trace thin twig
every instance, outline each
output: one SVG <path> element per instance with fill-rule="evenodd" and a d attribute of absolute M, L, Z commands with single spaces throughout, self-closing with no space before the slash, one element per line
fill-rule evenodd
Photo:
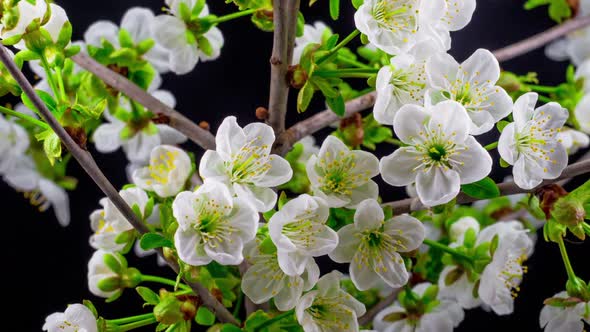
<path fill-rule="evenodd" d="M 289 89 L 289 84 L 287 80 L 288 69 L 292 58 L 296 26 L 296 17 L 299 7 L 299 0 L 273 0 L 273 15 L 274 25 L 273 46 L 270 60 L 271 70 L 268 115 L 267 123 L 274 129 L 277 138 L 285 129 L 285 122 Z"/>
<path fill-rule="evenodd" d="M 573 19 L 540 33 L 516 43 L 492 52 L 500 62 L 506 61 L 540 47 L 558 38 L 576 30 L 590 25 L 590 16 L 581 17 Z M 294 125 L 285 131 L 277 140 L 275 147 L 277 153 L 284 155 L 293 147 L 291 146 L 304 137 L 315 133 L 341 118 L 335 115 L 329 108 L 317 114 Z M 355 113 L 362 111 L 373 106 L 376 98 L 376 92 L 371 92 L 350 101 L 345 104 L 346 108 L 346 113 L 342 118 L 348 117 Z"/>
<path fill-rule="evenodd" d="M 65 146 L 102 191 L 113 203 L 130 224 L 142 235 L 150 231 L 143 222 L 139 219 L 102 172 L 89 152 L 81 148 L 70 136 L 36 93 L 31 85 L 15 64 L 3 44 L 0 48 L 0 60 L 5 66 L 37 109 Z M 222 304 L 218 302 L 203 284 L 187 282 L 208 308 L 215 312 L 220 321 L 229 323 L 238 324 L 233 316 Z M 177 273 L 179 272 L 179 266 L 175 261 L 166 259 L 171 268 Z M 158 254 L 163 254 L 160 250 Z"/>
<path fill-rule="evenodd" d="M 493 52 L 498 61 L 503 62 L 524 54 L 541 47 L 546 44 L 556 39 L 572 32 L 590 25 L 590 15 L 584 16 L 575 18 L 537 34 L 518 42 L 497 50 Z"/>
<path fill-rule="evenodd" d="M 390 305 L 396 300 L 399 293 L 403 288 L 398 288 L 393 290 L 391 294 L 384 298 L 372 307 L 362 316 L 358 318 L 358 322 L 360 326 L 366 325 L 372 322 L 373 318 L 381 311 Z"/>
<path fill-rule="evenodd" d="M 585 160 L 574 163 L 565 168 L 561 175 L 555 179 L 543 181 L 540 185 L 532 189 L 523 189 L 517 186 L 513 181 L 509 181 L 498 184 L 500 190 L 501 196 L 532 192 L 543 186 L 557 182 L 564 179 L 568 179 L 576 176 L 590 172 L 590 160 Z M 383 205 L 392 206 L 394 214 L 401 214 L 428 208 L 422 204 L 418 198 L 409 198 L 402 200 L 386 203 Z M 469 196 L 461 192 L 456 198 L 456 204 L 462 204 L 469 203 L 480 200 Z"/>
<path fill-rule="evenodd" d="M 205 149 L 215 149 L 215 138 L 209 131 L 205 130 L 180 113 L 169 107 L 156 98 L 151 95 L 123 76 L 111 70 L 84 53 L 80 53 L 72 57 L 72 60 L 80 66 L 98 77 L 108 85 L 137 102 L 156 114 L 163 114 L 169 118 L 169 122 L 165 123 L 171 127 L 175 128 L 186 136 L 192 141 Z"/>

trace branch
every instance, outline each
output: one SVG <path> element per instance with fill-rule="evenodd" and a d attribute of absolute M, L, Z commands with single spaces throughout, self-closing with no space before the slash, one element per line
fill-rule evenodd
<path fill-rule="evenodd" d="M 143 90 L 123 76 L 109 69 L 96 61 L 85 53 L 79 53 L 71 58 L 75 63 L 97 76 L 108 85 L 121 92 L 133 100 L 137 102 L 156 114 L 162 114 L 169 117 L 168 125 L 176 129 L 182 133 L 195 143 L 205 149 L 215 149 L 215 138 L 211 133 L 203 129 L 180 113 L 169 107 L 150 94 Z"/>
<path fill-rule="evenodd" d="M 36 93 L 31 85 L 15 64 L 9 55 L 4 45 L 0 46 L 0 60 L 5 66 L 37 109 L 65 146 L 87 173 L 133 227 L 141 234 L 149 232 L 148 228 L 139 219 L 102 172 L 89 152 L 81 148 L 69 135 L 49 110 L 44 103 Z M 202 284 L 186 282 L 200 298 L 206 306 L 218 315 L 220 321 L 236 324 L 237 322 L 233 316 L 222 304 L 218 302 L 208 290 Z M 166 259 L 169 266 L 177 273 L 179 272 L 179 266 L 175 261 Z M 160 249 L 159 254 L 165 258 Z"/>
<path fill-rule="evenodd" d="M 514 194 L 534 192 L 537 189 L 549 184 L 555 183 L 561 180 L 567 179 L 590 172 L 590 159 L 585 159 L 585 160 L 574 163 L 565 168 L 561 175 L 558 178 L 544 181 L 538 186 L 532 189 L 523 189 L 519 187 L 512 181 L 505 182 L 498 184 L 500 190 L 501 196 L 514 195 Z M 409 198 L 402 200 L 386 203 L 383 205 L 392 206 L 394 214 L 401 214 L 428 208 L 422 204 L 418 198 Z M 462 204 L 469 203 L 480 200 L 469 196 L 461 192 L 456 198 L 456 204 Z"/>
<path fill-rule="evenodd" d="M 541 47 L 546 44 L 556 39 L 572 32 L 590 25 L 590 15 L 584 16 L 575 18 L 553 27 L 545 31 L 508 46 L 494 51 L 493 53 L 499 62 L 503 62 L 524 54 Z"/>
<path fill-rule="evenodd" d="M 296 28 L 297 16 L 299 5 L 299 0 L 273 0 L 273 7 L 274 30 L 273 39 L 273 46 L 270 60 L 271 68 L 269 105 L 269 115 L 267 122 L 274 130 L 276 137 L 285 131 L 285 122 L 289 89 L 289 84 L 287 78 L 287 73 L 292 59 Z"/>
<path fill-rule="evenodd" d="M 329 109 L 320 112 L 311 117 L 296 124 L 285 131 L 282 135 L 278 137 L 275 144 L 277 153 L 284 155 L 293 147 L 291 146 L 304 137 L 313 134 L 334 122 L 352 115 L 363 110 L 373 106 L 376 98 L 376 92 L 373 91 L 355 99 L 349 101 L 345 104 L 346 108 L 346 114 L 341 118 L 336 115 Z M 590 25 L 590 15 L 573 19 L 540 33 L 516 43 L 492 52 L 500 62 L 506 61 L 540 47 L 558 38 L 576 30 Z"/>
<path fill-rule="evenodd" d="M 372 322 L 373 318 L 381 311 L 390 305 L 396 300 L 399 293 L 403 288 L 399 288 L 393 290 L 391 294 L 386 297 L 372 307 L 362 316 L 357 320 L 360 326 L 366 325 Z"/>

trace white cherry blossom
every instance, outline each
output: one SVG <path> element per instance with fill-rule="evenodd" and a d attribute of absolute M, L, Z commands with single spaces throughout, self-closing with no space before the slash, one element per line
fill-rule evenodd
<path fill-rule="evenodd" d="M 308 160 L 306 169 L 310 181 L 313 194 L 324 199 L 330 207 L 344 207 L 353 208 L 365 199 L 371 198 L 376 199 L 378 195 L 378 185 L 371 179 L 379 173 L 379 161 L 373 154 L 359 150 L 350 150 L 344 143 L 334 136 L 328 136 L 324 141 L 317 156 L 313 156 Z"/>
<path fill-rule="evenodd" d="M 440 302 L 427 312 L 417 313 L 413 311 L 409 311 L 400 305 L 398 301 L 378 313 L 373 320 L 373 326 L 376 331 L 383 332 L 428 332 L 432 331 L 447 332 L 451 332 L 464 320 L 464 313 L 462 308 L 454 301 L 442 298 L 432 299 Z M 420 283 L 412 288 L 412 292 L 421 297 L 425 294 L 423 293 L 432 285 L 429 283 Z"/>
<path fill-rule="evenodd" d="M 25 129 L 19 125 L 1 115 L 0 116 L 0 174 L 2 174 L 12 169 L 13 169 L 15 163 L 20 156 L 24 155 L 29 146 L 29 137 Z"/>
<path fill-rule="evenodd" d="M 21 36 L 26 33 L 27 28 L 35 19 L 42 20 L 46 12 L 49 5 L 46 1 L 42 0 L 34 2 L 34 4 L 28 1 L 20 1 L 16 2 L 16 8 L 15 12 L 18 13 L 18 18 L 15 22 L 6 20 L 13 18 L 12 15 L 3 15 L 2 19 L 0 19 L 0 39 L 7 39 L 12 37 Z M 25 44 L 22 41 L 15 45 L 20 49 L 24 48 Z M 3 8 L 3 10 L 7 10 L 8 9 Z"/>
<path fill-rule="evenodd" d="M 350 224 L 343 227 L 337 232 L 340 242 L 335 250 L 329 254 L 331 259 L 339 263 L 350 263 L 350 278 L 359 290 L 367 290 L 374 286 L 380 277 L 385 283 L 394 288 L 400 287 L 407 283 L 409 275 L 404 262 L 399 253 L 409 252 L 418 248 L 424 239 L 425 229 L 421 222 L 408 215 L 400 215 L 386 221 L 383 211 L 379 204 L 374 199 L 367 199 L 360 203 L 354 215 L 354 224 Z"/>
<path fill-rule="evenodd" d="M 223 265 L 236 265 L 243 261 L 242 251 L 244 244 L 254 239 L 258 224 L 259 215 L 247 202 L 238 197 L 233 197 L 225 185 L 219 182 L 208 180 L 194 192 L 184 191 L 177 195 L 172 205 L 173 213 L 179 225 L 174 237 L 175 245 L 180 259 L 188 264 L 196 266 L 205 265 L 214 260 Z"/>
<path fill-rule="evenodd" d="M 320 21 L 316 21 L 313 25 L 305 24 L 303 30 L 303 35 L 295 38 L 295 46 L 293 52 L 292 66 L 298 64 L 306 46 L 312 43 L 317 44 L 321 44 L 323 36 L 327 33 L 331 35 L 332 31 L 325 23 Z"/>
<path fill-rule="evenodd" d="M 276 251 L 267 253 L 262 252 L 257 241 L 252 241 L 245 246 L 245 258 L 250 266 L 242 278 L 242 290 L 246 296 L 256 304 L 260 304 L 268 301 L 272 298 L 277 308 L 282 311 L 290 310 L 294 308 L 297 302 L 301 297 L 304 291 L 308 291 L 315 285 L 319 278 L 320 271 L 318 266 L 313 259 L 308 260 L 301 275 L 290 276 L 284 273 L 280 267 Z"/>
<path fill-rule="evenodd" d="M 539 320 L 540 326 L 546 332 L 561 332 L 565 331 L 570 332 L 580 332 L 584 331 L 584 323 L 590 324 L 590 302 L 584 302 L 582 301 L 574 305 L 565 307 L 545 305 L 541 311 Z M 569 297 L 566 291 L 562 291 L 552 296 L 555 298 L 567 299 Z"/>
<path fill-rule="evenodd" d="M 87 44 L 99 47 L 102 47 L 102 40 L 105 39 L 116 48 L 120 48 L 119 37 L 120 30 L 123 29 L 128 32 L 135 45 L 148 39 L 154 39 L 153 23 L 155 16 L 151 9 L 140 7 L 131 7 L 124 15 L 119 26 L 110 21 L 104 20 L 97 21 L 90 25 L 84 34 L 84 39 Z M 164 73 L 168 71 L 169 55 L 168 51 L 157 43 L 143 56 L 159 73 Z"/>
<path fill-rule="evenodd" d="M 42 328 L 43 331 L 54 332 L 97 332 L 98 330 L 96 317 L 94 315 L 87 307 L 82 304 L 69 304 L 64 313 L 60 312 L 53 313 L 46 317 L 45 322 Z"/>
<path fill-rule="evenodd" d="M 185 4 L 191 9 L 196 5 L 196 1 L 192 0 L 167 0 L 166 3 L 170 8 L 170 15 L 157 15 L 153 23 L 154 39 L 170 53 L 168 65 L 171 71 L 177 74 L 185 74 L 193 70 L 199 60 L 204 61 L 214 60 L 219 57 L 221 49 L 224 43 L 224 39 L 220 30 L 216 26 L 212 27 L 200 37 L 206 39 L 211 48 L 211 53 L 207 55 L 199 45 L 199 41 L 191 30 L 191 26 L 186 22 L 181 19 L 179 7 L 181 3 Z M 209 10 L 206 4 L 198 16 L 201 18 L 209 15 Z"/>
<path fill-rule="evenodd" d="M 563 127 L 563 129 L 558 133 L 557 137 L 564 147 L 569 155 L 573 155 L 574 154 L 581 149 L 588 147 L 590 144 L 590 140 L 589 136 L 585 133 L 568 127 Z"/>
<path fill-rule="evenodd" d="M 119 277 L 119 275 L 106 265 L 105 260 L 105 255 L 109 255 L 109 253 L 105 251 L 101 250 L 94 251 L 94 253 L 88 263 L 88 271 L 87 275 L 88 287 L 91 293 L 96 296 L 104 298 L 108 298 L 115 294 L 118 290 L 109 291 L 105 291 L 101 290 L 98 286 L 99 282 L 104 279 L 111 278 Z M 117 262 L 121 263 L 117 255 L 111 255 Z"/>
<path fill-rule="evenodd" d="M 338 236 L 336 232 L 326 225 L 329 215 L 329 208 L 325 201 L 321 198 L 303 194 L 287 203 L 276 213 L 270 219 L 268 225 L 270 237 L 277 248 L 278 264 L 285 273 L 290 276 L 301 275 L 309 262 L 313 261 L 313 257 L 325 255 L 331 252 L 338 245 Z"/>
<path fill-rule="evenodd" d="M 133 182 L 141 188 L 148 191 L 153 191 L 161 197 L 170 197 L 176 195 L 183 189 L 188 178 L 191 172 L 192 167 L 190 158 L 184 150 L 170 145 L 161 145 L 156 147 L 151 151 L 150 158 L 150 164 L 146 167 L 138 169 L 133 172 Z"/>
<path fill-rule="evenodd" d="M 565 147 L 559 142 L 558 135 L 568 117 L 568 111 L 555 102 L 551 102 L 535 109 L 538 95 L 534 93 L 525 93 L 515 102 L 513 114 L 514 122 L 507 125 L 500 136 L 498 147 L 499 154 L 507 163 L 514 166 L 513 173 L 515 184 L 524 189 L 532 189 L 541 183 L 543 179 L 553 179 L 559 176 L 568 163 L 568 157 Z"/>
<path fill-rule="evenodd" d="M 235 117 L 231 116 L 224 119 L 218 130 L 216 137 L 216 150 L 207 150 L 200 161 L 199 171 L 202 178 L 215 180 L 226 184 L 231 192 L 255 207 L 258 212 L 265 212 L 271 209 L 276 203 L 277 195 L 271 188 L 287 182 L 291 179 L 293 172 L 289 163 L 283 158 L 270 152 L 275 139 L 274 132 L 270 126 L 260 123 L 252 123 L 242 128 L 237 123 Z"/>
<path fill-rule="evenodd" d="M 305 332 L 330 331 L 358 331 L 359 329 L 357 318 L 363 315 L 366 311 L 365 306 L 349 294 L 342 290 L 340 286 L 341 273 L 337 271 L 333 271 L 320 278 L 317 284 L 317 289 L 311 291 L 302 296 L 298 302 L 295 309 L 296 316 L 299 323 Z"/>
<path fill-rule="evenodd" d="M 473 229 L 477 235 L 480 230 L 480 225 L 478 221 L 474 218 L 470 216 L 466 216 L 459 219 L 452 224 L 451 225 L 449 233 L 450 237 L 453 242 L 457 242 L 462 243 L 463 241 L 463 236 L 469 229 Z"/>
<path fill-rule="evenodd" d="M 477 135 L 487 132 L 492 129 L 495 123 L 510 114 L 512 107 L 512 99 L 503 88 L 495 86 L 500 76 L 499 63 L 490 51 L 483 49 L 479 49 L 460 65 L 450 54 L 442 53 L 433 55 L 426 63 L 425 67 L 429 88 L 426 99 L 435 104 L 443 100 L 454 100 L 462 104 L 468 112 L 471 121 L 470 134 Z"/>
<path fill-rule="evenodd" d="M 415 105 L 406 105 L 399 110 L 394 120 L 394 131 L 401 141 L 407 145 L 399 148 L 392 154 L 381 159 L 380 168 L 383 179 L 388 183 L 395 186 L 405 186 L 415 182 L 417 194 L 424 205 L 431 206 L 447 203 L 455 197 L 460 191 L 460 185 L 479 181 L 491 172 L 492 160 L 489 154 L 473 137 L 469 135 L 470 119 L 462 105 L 454 101 L 444 101 L 432 106 L 426 105 L 426 108 Z"/>

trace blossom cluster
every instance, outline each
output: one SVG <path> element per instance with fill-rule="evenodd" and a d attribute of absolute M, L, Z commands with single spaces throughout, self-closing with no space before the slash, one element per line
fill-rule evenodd
<path fill-rule="evenodd" d="M 563 84 L 557 87 L 540 86 L 534 77 L 503 72 L 493 52 L 480 48 L 461 63 L 451 55 L 451 33 L 467 26 L 476 8 L 476 0 L 375 0 L 353 1 L 355 30 L 342 41 L 323 21 L 306 25 L 302 14 L 297 16 L 297 36 L 285 81 L 298 92 L 297 107 L 304 112 L 316 92 L 322 94 L 329 109 L 341 117 L 346 111 L 345 102 L 370 91 L 376 95 L 371 113 L 339 119 L 336 129 L 316 146 L 314 136 L 305 136 L 283 154 L 278 147 L 287 134 L 260 121 L 241 126 L 235 116 L 227 116 L 215 131 L 214 145 L 201 154 L 183 146 L 187 139 L 173 120 L 129 94 L 120 92 L 77 64 L 75 55 L 91 58 L 115 75 L 123 76 L 148 97 L 173 110 L 177 99 L 162 87 L 162 73 L 187 74 L 200 62 L 218 59 L 225 41 L 219 25 L 246 15 L 261 31 L 273 30 L 273 2 L 233 0 L 239 11 L 221 17 L 212 14 L 204 0 L 165 0 L 165 11 L 158 15 L 146 7 L 129 8 L 119 23 L 96 21 L 85 31 L 83 40 L 71 41 L 72 27 L 63 8 L 44 0 L 6 1 L 0 8 L 0 39 L 17 52 L 11 55 L 19 69 L 26 62 L 39 79 L 35 92 L 79 147 L 109 154 L 121 148 L 129 162 L 125 170 L 129 181 L 117 194 L 99 200 L 100 208 L 90 213 L 90 245 L 95 251 L 88 262 L 87 279 L 90 293 L 109 302 L 116 300 L 132 287 L 153 311 L 143 315 L 113 319 L 102 318 L 88 300 L 47 317 L 43 331 L 125 331 L 157 323 L 156 331 L 190 331 L 193 321 L 214 331 L 242 330 L 216 316 L 220 310 L 206 301 L 216 301 L 240 317 L 242 302 L 269 310 L 246 313 L 243 330 L 344 331 L 452 331 L 464 320 L 465 310 L 481 307 L 498 315 L 511 314 L 527 269 L 525 261 L 532 255 L 538 229 L 542 227 L 545 240 L 558 243 L 563 258 L 568 257 L 562 240 L 568 230 L 582 240 L 590 229 L 584 221 L 590 187 L 569 195 L 556 189 L 503 197 L 491 175 L 494 162 L 490 150 L 497 149 L 500 167 L 511 167 L 513 187 L 528 193 L 545 182 L 559 179 L 568 164 L 568 156 L 590 145 L 589 55 L 585 29 L 547 48 L 548 56 L 574 61 Z M 61 140 L 4 66 L 0 66 L 0 93 L 22 97 L 14 108 L 0 108 L 0 176 L 42 211 L 52 206 L 62 227 L 70 222 L 68 194 L 77 184 L 65 171 L 72 155 L 63 149 Z M 565 260 L 568 279 L 566 290 L 547 300 L 540 314 L 540 324 L 546 331 L 581 330 L 589 318 L 590 291 Z M 158 263 L 175 269 L 177 280 L 146 274 L 128 265 L 126 257 L 131 250 L 140 258 L 158 252 Z M 383 202 L 390 186 L 404 187 L 411 199 L 409 209 Z M 367 78 L 368 90 L 355 90 L 347 79 Z M 325 271 L 322 259 L 345 265 L 339 270 Z M 354 51 L 346 45 L 360 35 L 362 46 Z M 457 198 L 480 200 L 471 205 L 457 206 Z M 132 209 L 134 220 L 121 211 L 122 201 Z M 158 294 L 143 284 L 163 284 Z M 378 144 L 387 151 L 380 159 L 374 152 Z M 497 139 L 486 145 L 482 142 L 495 135 Z M 583 0 L 580 15 L 587 11 Z"/>

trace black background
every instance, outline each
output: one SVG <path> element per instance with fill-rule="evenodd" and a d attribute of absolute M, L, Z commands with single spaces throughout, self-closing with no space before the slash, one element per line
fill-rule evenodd
<path fill-rule="evenodd" d="M 142 313 L 141 302 L 133 290 L 127 290 L 120 300 L 108 305 L 101 299 L 92 296 L 87 289 L 86 273 L 87 263 L 92 251 L 87 241 L 91 233 L 88 215 L 98 207 L 98 201 L 103 195 L 76 163 L 72 161 L 69 172 L 80 180 L 78 189 L 70 195 L 72 222 L 67 228 L 60 228 L 51 211 L 39 213 L 19 194 L 0 181 L 0 188 L 3 228 L 0 237 L 3 250 L 3 304 L 2 331 L 39 331 L 47 314 L 64 310 L 67 304 L 80 302 L 84 299 L 92 299 L 102 317 L 113 318 Z M 196 121 L 207 120 L 215 129 L 226 115 L 237 115 L 241 125 L 254 121 L 255 107 L 266 105 L 268 97 L 269 69 L 268 61 L 272 42 L 272 34 L 257 30 L 246 17 L 220 26 L 225 38 L 225 45 L 218 61 L 198 64 L 193 72 L 184 76 L 165 75 L 163 87 L 172 91 L 178 100 L 177 109 Z M 456 331 L 536 331 L 543 300 L 564 289 L 566 277 L 556 244 L 544 243 L 541 235 L 534 254 L 527 264 L 529 268 L 516 301 L 515 312 L 508 316 L 497 316 L 479 309 L 466 311 L 466 318 Z M 463 30 L 453 34 L 452 53 L 460 62 L 478 48 L 496 49 L 546 29 L 554 24 L 547 17 L 545 8 L 527 12 L 522 9 L 523 1 L 509 0 L 480 0 L 472 22 Z M 81 38 L 85 30 L 92 22 L 103 19 L 119 22 L 126 9 L 135 6 L 146 6 L 158 13 L 164 1 L 152 0 L 105 0 L 97 1 L 63 0 L 57 2 L 65 8 L 74 27 L 75 38 Z M 562 82 L 567 63 L 556 63 L 545 58 L 541 49 L 502 64 L 505 69 L 522 74 L 536 70 L 543 84 L 552 84 Z M 303 11 L 309 24 L 320 18 L 343 37 L 354 28 L 353 17 L 354 11 L 351 5 L 343 5 L 340 22 L 331 22 L 327 10 L 327 1 L 321 0 L 311 8 L 303 3 Z M 125 158 L 121 151 L 106 155 L 95 154 L 98 163 L 117 188 L 126 183 L 124 172 Z M 590 268 L 586 259 L 589 246 L 569 241 L 568 246 L 575 272 L 586 281 L 590 275 Z M 174 277 L 166 267 L 159 271 L 154 256 L 140 261 L 129 254 L 130 264 L 147 273 L 156 273 Z M 323 102 L 315 99 L 308 113 L 299 115 L 294 110 L 294 93 L 290 99 L 289 123 L 293 123 L 323 109 Z M 220 0 L 208 2 L 212 13 L 220 15 L 235 11 L 235 7 Z M 403 198 L 403 191 L 382 185 L 382 194 L 386 200 Z M 495 164 L 493 177 L 500 181 L 505 173 Z M 188 148 L 199 155 L 203 151 L 187 143 Z M 332 268 L 321 264 L 324 273 Z"/>

